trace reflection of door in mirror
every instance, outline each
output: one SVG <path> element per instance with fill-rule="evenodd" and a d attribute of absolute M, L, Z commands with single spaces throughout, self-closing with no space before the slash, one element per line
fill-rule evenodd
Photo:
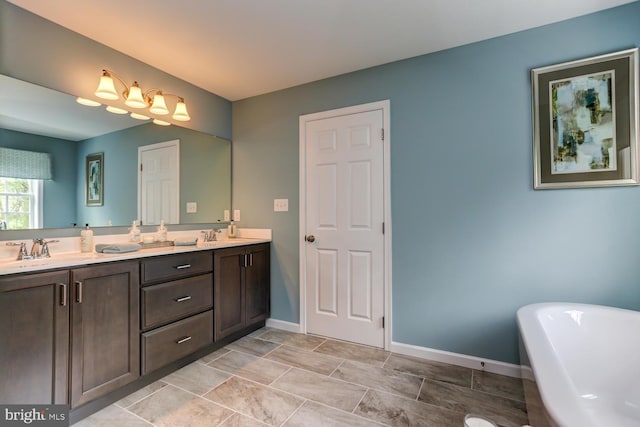
<path fill-rule="evenodd" d="M 163 221 L 169 224 L 179 224 L 179 164 L 180 160 L 179 149 L 179 140 L 165 142 L 138 147 L 138 162 L 140 166 L 138 187 L 139 191 L 138 201 L 139 211 L 139 217 L 142 225 L 156 225 Z"/>

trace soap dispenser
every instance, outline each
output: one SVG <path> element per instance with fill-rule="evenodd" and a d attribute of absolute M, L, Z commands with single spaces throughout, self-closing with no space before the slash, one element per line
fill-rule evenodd
<path fill-rule="evenodd" d="M 159 242 L 163 242 L 167 240 L 167 229 L 165 225 L 164 224 L 164 220 L 161 220 L 159 227 L 158 225 L 157 234 L 157 239 Z"/>
<path fill-rule="evenodd" d="M 141 233 L 140 230 L 137 225 L 137 221 L 135 220 L 134 220 L 130 229 L 129 236 L 129 240 L 132 242 L 140 242 L 141 237 Z"/>
<path fill-rule="evenodd" d="M 228 237 L 231 238 L 235 238 L 236 236 L 236 226 L 234 222 L 235 221 L 231 221 L 228 227 Z"/>
<path fill-rule="evenodd" d="M 80 240 L 81 252 L 86 253 L 93 251 L 93 231 L 89 228 L 89 224 L 86 224 L 86 228 L 80 232 Z"/>

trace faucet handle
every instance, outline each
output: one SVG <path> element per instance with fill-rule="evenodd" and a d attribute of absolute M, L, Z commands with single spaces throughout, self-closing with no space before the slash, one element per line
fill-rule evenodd
<path fill-rule="evenodd" d="M 26 246 L 25 242 L 15 243 L 17 242 L 8 242 L 7 241 L 6 246 L 19 246 L 19 252 L 17 257 L 17 261 L 18 260 L 28 259 L 29 257 Z"/>
<path fill-rule="evenodd" d="M 58 240 L 48 240 L 48 241 L 41 239 L 41 245 L 40 256 L 49 258 L 51 255 L 50 256 L 50 251 L 48 245 L 50 243 L 56 243 L 60 241 Z"/>

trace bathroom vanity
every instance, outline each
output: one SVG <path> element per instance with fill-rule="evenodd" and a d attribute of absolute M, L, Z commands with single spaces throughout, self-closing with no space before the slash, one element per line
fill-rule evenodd
<path fill-rule="evenodd" d="M 0 270 L 0 367 L 0 401 L 4 404 L 69 404 L 72 423 L 224 345 L 264 326 L 270 310 L 270 239 L 236 239 L 218 242 L 212 248 L 178 247 L 141 250 L 133 253 L 110 255 L 94 254 L 86 259 L 32 267 L 25 261 L 27 271 L 22 272 L 17 268 Z"/>

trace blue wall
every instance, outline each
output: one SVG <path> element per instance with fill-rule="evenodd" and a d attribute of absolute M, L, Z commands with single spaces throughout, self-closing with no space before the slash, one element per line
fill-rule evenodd
<path fill-rule="evenodd" d="M 533 191 L 530 69 L 634 47 L 640 43 L 640 2 L 543 27 L 361 71 L 232 103 L 234 147 L 233 174 L 234 208 L 242 210 L 241 226 L 274 228 L 272 271 L 272 317 L 291 322 L 299 322 L 298 260 L 298 117 L 303 114 L 384 99 L 391 100 L 391 171 L 393 234 L 393 341 L 518 364 L 516 310 L 524 304 L 562 299 L 640 309 L 640 263 L 637 249 L 640 238 L 640 187 Z M 289 198 L 289 213 L 273 213 L 273 198 Z"/>
<path fill-rule="evenodd" d="M 44 181 L 43 196 L 43 209 L 44 213 L 43 226 L 47 228 L 58 228 L 71 227 L 76 221 L 76 197 L 75 193 L 76 183 L 76 151 L 78 147 L 76 142 L 4 129 L 0 129 L 0 146 L 5 147 L 47 153 L 51 155 L 53 179 Z"/>

